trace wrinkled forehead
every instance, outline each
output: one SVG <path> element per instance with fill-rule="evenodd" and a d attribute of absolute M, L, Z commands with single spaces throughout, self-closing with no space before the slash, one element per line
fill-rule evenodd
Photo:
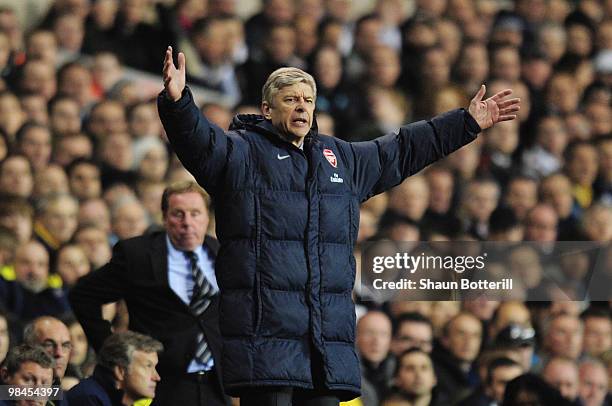
<path fill-rule="evenodd" d="M 293 84 L 287 85 L 280 88 L 277 93 L 277 97 L 292 96 L 301 96 L 305 98 L 307 97 L 314 98 L 314 91 L 311 86 L 304 82 L 300 82 Z"/>

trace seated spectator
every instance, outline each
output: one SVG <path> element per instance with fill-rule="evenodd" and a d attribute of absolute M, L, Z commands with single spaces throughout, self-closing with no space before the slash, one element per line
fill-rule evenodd
<path fill-rule="evenodd" d="M 522 406 L 526 405 L 559 406 L 574 406 L 571 402 L 562 397 L 558 391 L 537 375 L 528 373 L 517 377 L 508 383 L 504 392 L 504 399 L 500 406 Z"/>
<path fill-rule="evenodd" d="M 24 243 L 30 240 L 32 236 L 34 210 L 30 203 L 25 198 L 5 195 L 1 195 L 0 200 L 0 224 L 14 233 L 19 243 Z"/>
<path fill-rule="evenodd" d="M 35 218 L 34 227 L 35 238 L 42 244 L 43 244 L 49 255 L 51 262 L 55 262 L 57 251 L 60 246 L 70 240 L 76 230 L 77 226 L 78 201 L 72 196 L 68 194 L 57 194 L 39 201 Z"/>
<path fill-rule="evenodd" d="M 435 389 L 438 383 L 437 377 L 434 372 L 433 364 L 429 354 L 417 348 L 412 348 L 407 350 L 398 357 L 398 362 L 395 373 L 394 385 L 394 393 L 398 394 L 400 399 L 407 401 L 407 405 L 414 406 L 435 406 L 447 404 Z"/>
<path fill-rule="evenodd" d="M 523 373 L 523 368 L 516 362 L 508 358 L 496 358 L 489 363 L 487 370 L 486 384 L 477 389 L 467 398 L 458 404 L 458 406 L 495 406 L 500 405 L 503 400 L 506 384 L 513 379 L 519 376 Z"/>
<path fill-rule="evenodd" d="M 589 359 L 582 362 L 579 366 L 579 396 L 580 400 L 584 406 L 610 406 L 610 397 L 608 394 L 608 376 L 606 368 L 601 361 L 594 359 Z"/>
<path fill-rule="evenodd" d="M 394 324 L 394 330 L 391 348 L 393 353 L 398 357 L 410 348 L 418 348 L 427 353 L 432 352 L 433 338 L 433 328 L 430 320 L 419 313 L 402 313 L 396 320 Z"/>
<path fill-rule="evenodd" d="M 5 306 L 5 308 L 22 322 L 27 322 L 37 317 L 45 315 L 59 316 L 71 310 L 59 277 L 49 277 L 49 257 L 44 247 L 39 242 L 32 240 L 19 246 L 15 254 L 13 278 L 9 279 L 0 278 L 0 306 Z"/>
<path fill-rule="evenodd" d="M 73 347 L 68 329 L 62 321 L 53 317 L 43 316 L 34 320 L 25 327 L 24 332 L 24 342 L 29 345 L 42 347 L 48 355 L 54 359 L 53 376 L 53 381 L 54 385 L 60 385 L 64 377 L 70 356 Z"/>
<path fill-rule="evenodd" d="M 604 308 L 590 307 L 580 315 L 584 325 L 583 345 L 582 350 L 585 354 L 594 357 L 599 357 L 612 348 L 612 324 L 609 309 Z"/>
<path fill-rule="evenodd" d="M 53 369 L 54 363 L 53 359 L 39 347 L 35 347 L 25 344 L 12 348 L 0 370 L 0 381 L 5 385 L 39 386 L 50 385 L 52 384 Z M 29 401 L 10 401 L 0 400 L 0 406 L 10 406 L 8 405 L 22 406 L 34 404 Z M 42 401 L 35 404 L 41 405 L 47 402 Z"/>
<path fill-rule="evenodd" d="M 82 406 L 94 405 L 109 406 L 130 406 L 140 399 L 145 398 L 154 398 L 156 385 L 161 380 L 155 368 L 158 362 L 158 352 L 163 351 L 163 345 L 158 341 L 150 337 L 130 331 L 114 334 L 106 339 L 98 354 L 98 362 L 92 376 L 84 380 L 70 390 L 65 396 L 71 404 Z"/>
<path fill-rule="evenodd" d="M 578 369 L 575 361 L 558 356 L 550 359 L 545 366 L 542 372 L 542 376 L 546 382 L 556 388 L 560 392 L 563 397 L 572 402 L 577 399 L 579 390 L 578 373 Z"/>
<path fill-rule="evenodd" d="M 524 371 L 529 371 L 534 363 L 535 335 L 534 329 L 529 326 L 524 326 L 517 324 L 510 324 L 510 325 L 501 330 L 493 342 L 493 349 L 511 351 L 516 354 L 516 359 Z"/>
<path fill-rule="evenodd" d="M 12 196 L 16 196 L 24 198 L 29 198 L 33 190 L 33 170 L 27 158 L 22 155 L 13 154 L 8 156 L 2 161 L 0 163 L 0 193 Z"/>
<path fill-rule="evenodd" d="M 438 387 L 441 396 L 451 399 L 459 400 L 468 395 L 470 390 L 478 385 L 478 377 L 474 367 L 474 362 L 478 355 L 482 339 L 482 324 L 476 317 L 469 313 L 461 312 L 449 320 L 444 327 L 440 343 L 434 349 L 432 356 L 438 380 Z"/>
<path fill-rule="evenodd" d="M 550 319 L 545 323 L 543 335 L 543 349 L 546 355 L 553 356 L 565 357 L 573 360 L 577 360 L 581 354 L 582 349 L 583 329 L 583 325 L 580 319 L 576 316 L 568 314 L 558 314 Z"/>

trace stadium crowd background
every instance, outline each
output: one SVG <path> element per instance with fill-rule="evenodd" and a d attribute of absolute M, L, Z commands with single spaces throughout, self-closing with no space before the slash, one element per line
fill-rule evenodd
<path fill-rule="evenodd" d="M 190 178 L 169 148 L 157 114 L 155 98 L 160 89 L 163 54 L 168 44 L 187 54 L 188 81 L 208 118 L 227 129 L 235 113 L 256 113 L 265 77 L 279 66 L 296 66 L 309 71 L 317 81 L 317 119 L 319 131 L 352 141 L 369 140 L 398 128 L 403 123 L 424 119 L 453 108 L 466 106 L 481 84 L 486 82 L 488 95 L 509 86 L 523 102 L 518 120 L 498 124 L 467 146 L 385 194 L 372 198 L 362 206 L 359 239 L 421 240 L 584 241 L 610 242 L 612 233 L 612 2 L 591 0 L 412 0 L 268 0 L 261 3 L 243 0 L 0 0 L 0 310 L 0 362 L 22 339 L 24 325 L 44 314 L 64 319 L 71 332 L 71 354 L 65 387 L 90 374 L 95 360 L 79 325 L 71 318 L 66 293 L 79 277 L 109 261 L 115 241 L 133 237 L 161 224 L 160 194 L 170 182 Z M 413 344 L 432 354 L 438 385 L 436 397 L 451 405 L 468 394 L 492 397 L 494 382 L 487 375 L 488 363 L 539 373 L 567 397 L 587 405 L 602 405 L 597 396 L 607 396 L 612 369 L 610 304 L 565 301 L 532 303 L 477 301 L 465 302 L 360 302 L 357 342 L 364 370 L 364 405 L 402 405 L 415 386 L 432 386 L 430 377 L 411 384 L 394 377 L 398 357 Z M 529 274 L 542 268 L 537 255 L 518 255 L 513 265 Z M 118 331 L 127 327 L 125 312 L 119 303 L 104 310 Z M 418 327 L 401 328 L 412 323 L 432 332 L 416 338 Z"/>

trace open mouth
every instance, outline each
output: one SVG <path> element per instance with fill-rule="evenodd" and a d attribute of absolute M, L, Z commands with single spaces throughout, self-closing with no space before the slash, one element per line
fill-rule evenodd
<path fill-rule="evenodd" d="M 297 118 L 293 120 L 294 123 L 299 125 L 303 125 L 307 124 L 307 120 L 304 118 Z"/>

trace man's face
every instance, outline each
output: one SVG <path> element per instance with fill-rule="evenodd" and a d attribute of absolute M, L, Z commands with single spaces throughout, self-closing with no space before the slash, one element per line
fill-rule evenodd
<path fill-rule="evenodd" d="M 432 389 L 437 383 L 436 377 L 434 373 L 432 362 L 429 356 L 419 352 L 415 352 L 403 356 L 400 361 L 400 366 L 396 380 L 396 385 L 403 391 L 409 394 L 417 397 L 431 393 Z"/>
<path fill-rule="evenodd" d="M 313 89 L 305 83 L 298 83 L 280 89 L 274 97 L 273 104 L 269 105 L 266 101 L 262 103 L 262 110 L 264 115 L 267 119 L 271 120 L 273 125 L 277 129 L 291 141 L 303 139 L 308 133 L 312 125 L 314 115 L 315 103 L 315 99 Z"/>
<path fill-rule="evenodd" d="M 14 156 L 5 160 L 0 173 L 0 189 L 2 192 L 28 198 L 32 192 L 33 184 L 33 177 L 30 167 L 26 158 L 18 156 Z"/>
<path fill-rule="evenodd" d="M 209 219 L 206 205 L 202 196 L 196 192 L 188 192 L 186 193 L 174 194 L 169 197 L 167 211 L 164 216 L 164 225 L 167 231 L 169 237 L 175 248 L 185 251 L 192 251 L 203 243 Z"/>
<path fill-rule="evenodd" d="M 47 280 L 49 268 L 49 260 L 47 251 L 41 244 L 34 241 L 30 241 L 17 249 L 15 257 L 15 271 L 17 281 L 25 288 L 36 293 L 40 292 L 47 287 Z"/>
<path fill-rule="evenodd" d="M 419 322 L 404 322 L 400 326 L 396 336 L 393 340 L 393 351 L 398 356 L 408 349 L 415 347 L 420 349 L 425 352 L 430 353 L 432 350 L 432 340 L 433 340 L 431 327 L 427 323 Z"/>
<path fill-rule="evenodd" d="M 563 356 L 575 359 L 580 355 L 582 343 L 582 336 L 583 332 L 581 322 L 576 316 L 559 316 L 552 321 L 547 335 L 545 338 L 548 349 L 553 355 Z"/>
<path fill-rule="evenodd" d="M 606 369 L 599 365 L 587 363 L 580 368 L 580 384 L 579 391 L 580 397 L 584 406 L 599 406 L 603 404 L 608 391 L 608 379 Z"/>
<path fill-rule="evenodd" d="M 584 335 L 583 350 L 590 355 L 597 357 L 599 356 L 612 347 L 612 324 L 608 318 L 604 317 L 589 317 L 584 322 Z"/>
<path fill-rule="evenodd" d="M 551 385 L 557 389 L 565 399 L 572 401 L 578 396 L 578 372 L 576 366 L 570 361 L 556 359 L 550 362 L 545 368 L 542 374 L 543 378 Z"/>
<path fill-rule="evenodd" d="M 146 352 L 135 350 L 132 356 L 132 361 L 129 366 L 125 378 L 125 393 L 133 399 L 148 398 L 154 398 L 155 394 L 156 384 L 161 380 L 155 368 L 158 362 L 158 356 L 156 352 Z"/>
<path fill-rule="evenodd" d="M 24 135 L 21 144 L 21 149 L 24 155 L 31 161 L 33 166 L 37 169 L 44 168 L 49 162 L 51 154 L 51 134 L 47 129 L 40 127 L 32 127 Z"/>
<path fill-rule="evenodd" d="M 125 239 L 135 237 L 144 233 L 148 225 L 145 209 L 139 201 L 125 203 L 118 208 L 113 218 L 112 225 L 113 232 L 121 239 Z"/>
<path fill-rule="evenodd" d="M 17 371 L 6 379 L 6 384 L 10 385 L 31 386 L 40 386 L 51 385 L 53 380 L 53 370 L 50 368 L 44 368 L 34 362 L 28 361 L 23 363 Z M 15 403 L 16 406 L 41 406 L 45 404 L 45 401 L 32 401 L 22 400 Z"/>
<path fill-rule="evenodd" d="M 56 364 L 54 370 L 55 375 L 61 380 L 64 376 L 72 350 L 72 344 L 69 331 L 65 324 L 56 319 L 45 318 L 37 323 L 35 327 L 37 344 L 41 345 L 46 352 L 54 358 Z"/>
<path fill-rule="evenodd" d="M 386 357 L 389 351 L 391 340 L 391 324 L 387 316 L 381 313 L 376 312 L 365 315 L 358 324 L 357 331 L 356 345 L 363 358 L 372 363 L 377 364 L 383 361 Z"/>
<path fill-rule="evenodd" d="M 79 133 L 81 129 L 80 109 L 78 103 L 73 100 L 66 99 L 57 102 L 52 109 L 50 116 L 50 124 L 53 131 L 61 135 L 74 134 Z"/>
<path fill-rule="evenodd" d="M 71 173 L 69 181 L 71 190 L 74 195 L 81 199 L 95 198 L 100 196 L 101 192 L 101 186 L 100 171 L 96 166 L 84 163 L 74 168 L 73 172 Z"/>
<path fill-rule="evenodd" d="M 508 382 L 522 374 L 522 369 L 518 366 L 504 366 L 496 368 L 492 372 L 491 381 L 489 385 L 488 391 L 491 397 L 499 404 L 502 402 L 506 385 Z"/>
<path fill-rule="evenodd" d="M 68 197 L 57 200 L 51 203 L 46 211 L 41 218 L 42 222 L 47 229 L 53 236 L 55 238 L 62 243 L 67 242 L 71 238 L 77 227 L 78 203 Z"/>
<path fill-rule="evenodd" d="M 448 330 L 448 335 L 444 340 L 446 346 L 453 355 L 460 360 L 466 362 L 470 362 L 474 361 L 479 352 L 482 335 L 482 327 L 480 322 L 474 317 L 466 316 L 459 317 L 453 321 Z"/>

